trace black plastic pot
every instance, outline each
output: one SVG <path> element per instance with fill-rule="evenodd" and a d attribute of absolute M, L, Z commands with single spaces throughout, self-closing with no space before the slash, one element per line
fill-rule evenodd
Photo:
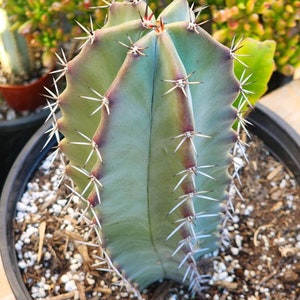
<path fill-rule="evenodd" d="M 12 289 L 17 300 L 32 300 L 23 282 L 22 277 L 17 264 L 16 254 L 14 248 L 15 243 L 13 233 L 13 223 L 12 221 L 14 217 L 16 204 L 22 196 L 30 179 L 51 148 L 56 145 L 54 140 L 42 151 L 41 150 L 47 138 L 44 133 L 49 127 L 49 123 L 40 128 L 27 144 L 15 162 L 10 172 L 2 192 L 0 204 L 0 249 L 5 270 Z M 283 162 L 287 166 L 290 171 L 294 173 L 300 184 L 300 137 L 292 128 L 262 105 L 258 105 L 256 109 L 250 114 L 249 119 L 254 125 L 251 130 L 267 143 L 265 145 L 269 148 L 273 155 Z"/>
<path fill-rule="evenodd" d="M 293 75 L 288 76 L 281 73 L 277 71 L 274 71 L 269 81 L 268 85 L 268 89 L 267 93 L 269 93 L 283 86 L 283 85 L 287 84 L 293 80 Z"/>
<path fill-rule="evenodd" d="M 1 156 L 0 165 L 0 193 L 4 183 L 10 169 L 14 161 L 26 143 L 30 138 L 44 122 L 49 113 L 49 110 L 41 110 L 40 112 L 28 115 L 14 120 L 4 121 L 0 121 L 0 158 Z"/>
<path fill-rule="evenodd" d="M 258 136 L 264 143 L 273 156 L 284 164 L 286 168 L 292 172 L 296 180 L 300 185 L 300 137 L 298 133 L 278 115 L 265 106 L 258 103 L 254 111 L 248 116 L 248 120 L 254 125 L 250 128 L 250 131 Z"/>
<path fill-rule="evenodd" d="M 40 164 L 49 152 L 51 148 L 55 146 L 55 140 L 53 140 L 41 151 L 47 139 L 45 132 L 50 126 L 49 122 L 40 127 L 25 146 L 12 166 L 3 188 L 0 203 L 0 250 L 5 271 L 13 292 L 17 300 L 30 300 L 32 299 L 23 281 L 19 267 L 14 246 L 13 220 L 15 215 L 16 205 L 23 195 L 28 183 Z M 40 124 L 40 120 L 36 122 Z"/>

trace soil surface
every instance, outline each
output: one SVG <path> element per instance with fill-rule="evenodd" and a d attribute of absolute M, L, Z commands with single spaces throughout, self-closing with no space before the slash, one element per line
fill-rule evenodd
<path fill-rule="evenodd" d="M 254 138 L 247 152 L 249 162 L 240 171 L 241 184 L 237 183 L 243 198 L 235 196 L 232 220 L 227 226 L 230 243 L 227 248 L 223 247 L 214 259 L 206 259 L 204 267 L 211 275 L 211 279 L 203 295 L 193 298 L 189 296 L 188 291 L 178 284 L 166 280 L 155 284 L 142 293 L 143 300 L 156 300 L 211 299 L 284 300 L 300 299 L 300 190 L 292 176 L 282 165 L 271 156 L 260 141 Z M 101 249 L 96 245 L 97 238 L 92 226 L 87 226 L 86 221 L 81 218 L 67 196 L 67 187 L 57 188 L 62 166 L 57 161 L 55 167 L 50 168 L 46 161 L 34 177 L 18 206 L 18 212 L 15 223 L 16 249 L 24 280 L 33 298 L 57 300 L 68 299 L 137 299 L 134 295 L 118 285 L 119 278 L 116 273 L 101 272 L 107 267 L 103 262 Z"/>

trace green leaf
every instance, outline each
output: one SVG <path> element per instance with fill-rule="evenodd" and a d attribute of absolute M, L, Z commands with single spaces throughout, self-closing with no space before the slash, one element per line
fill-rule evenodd
<path fill-rule="evenodd" d="M 246 91 L 247 98 L 253 107 L 256 103 L 267 90 L 267 85 L 274 70 L 274 62 L 273 58 L 275 53 L 276 44 L 274 40 L 269 40 L 262 42 L 255 40 L 251 38 L 246 38 L 242 43 L 242 47 L 235 52 L 235 55 L 237 58 L 234 63 L 234 73 L 238 79 L 242 79 L 241 82 L 249 76 L 250 76 L 243 86 Z M 240 101 L 241 95 L 240 94 L 235 101 L 233 106 L 237 107 Z M 248 106 L 246 102 L 241 111 L 248 111 Z M 247 68 L 245 70 L 245 66 L 239 62 L 239 60 L 246 64 Z M 247 93 L 248 90 L 251 93 Z"/>

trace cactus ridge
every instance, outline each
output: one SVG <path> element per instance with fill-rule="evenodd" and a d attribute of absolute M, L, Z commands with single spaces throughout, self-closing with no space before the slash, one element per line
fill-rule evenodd
<path fill-rule="evenodd" d="M 112 2 L 107 23 L 100 30 L 86 29 L 87 36 L 80 52 L 73 60 L 67 62 L 64 55 L 58 58 L 62 68 L 57 80 L 66 74 L 67 86 L 61 95 L 51 93 L 49 98 L 57 101 L 51 108 L 51 115 L 55 117 L 55 110 L 59 107 L 63 116 L 55 120 L 49 136 L 57 136 L 57 129 L 65 136 L 59 143 L 59 149 L 70 159 L 65 172 L 73 181 L 72 193 L 83 201 L 83 215 L 89 214 L 95 225 L 101 246 L 112 269 L 125 275 L 124 284 L 132 283 L 141 290 L 159 279 L 166 278 L 181 282 L 190 287 L 192 294 L 201 292 L 208 279 L 207 274 L 201 274 L 198 268 L 201 258 L 217 250 L 220 240 L 220 223 L 228 218 L 226 203 L 228 196 L 226 189 L 232 180 L 227 170 L 232 159 L 230 152 L 236 140 L 243 146 L 239 138 L 240 126 L 235 134 L 231 128 L 237 116 L 243 123 L 243 116 L 231 106 L 240 91 L 244 102 L 248 91 L 236 79 L 233 73 L 233 61 L 236 57 L 235 48 L 229 49 L 216 42 L 196 24 L 197 17 L 185 0 L 174 0 L 155 21 L 153 14 L 144 2 Z"/>

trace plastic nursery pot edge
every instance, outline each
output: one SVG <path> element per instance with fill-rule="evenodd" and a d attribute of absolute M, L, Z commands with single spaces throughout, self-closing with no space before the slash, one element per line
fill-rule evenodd
<path fill-rule="evenodd" d="M 300 183 L 300 136 L 286 121 L 270 109 L 261 103 L 257 103 L 257 105 L 247 118 L 253 126 L 249 126 L 249 130 L 260 138 L 273 156 L 284 164 L 287 169 L 293 174 L 299 185 Z"/>

